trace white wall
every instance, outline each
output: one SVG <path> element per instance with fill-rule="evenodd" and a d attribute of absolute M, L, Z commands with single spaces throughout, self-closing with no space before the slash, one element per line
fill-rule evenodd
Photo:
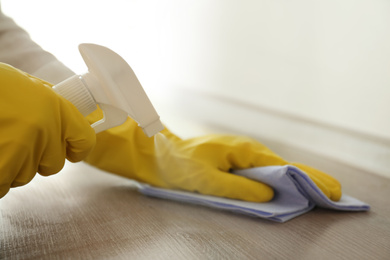
<path fill-rule="evenodd" d="M 365 1 L 347 0 L 323 1 L 319 0 L 269 1 L 248 0 L 242 1 L 223 0 L 217 1 L 199 0 L 197 1 L 174 1 L 169 11 L 166 28 L 167 32 L 171 37 L 167 38 L 166 48 L 169 52 L 165 59 L 170 61 L 172 73 L 169 78 L 173 84 L 190 88 L 199 89 L 277 110 L 371 134 L 390 138 L 390 1 Z"/>
<path fill-rule="evenodd" d="M 185 93 L 177 97 L 177 109 L 204 122 L 273 141 L 277 151 L 288 147 L 312 153 L 358 168 L 390 177 L 390 2 L 377 0 L 371 1 L 340 0 L 324 1 L 319 0 L 271 1 L 246 0 L 190 1 L 172 0 L 166 9 L 162 29 L 167 36 L 162 44 L 165 53 L 164 60 L 168 66 L 167 83 Z"/>
<path fill-rule="evenodd" d="M 296 0 L 292 1 L 274 0 L 128 0 L 96 1 L 2 0 L 3 9 L 29 30 L 33 38 L 44 47 L 55 54 L 66 64 L 79 73 L 85 68 L 77 52 L 77 43 L 92 42 L 108 46 L 118 52 L 130 63 L 148 92 L 161 94 L 165 99 L 163 103 L 195 120 L 217 124 L 235 131 L 268 138 L 290 146 L 299 148 L 390 176 L 390 26 L 390 1 L 364 0 Z"/>

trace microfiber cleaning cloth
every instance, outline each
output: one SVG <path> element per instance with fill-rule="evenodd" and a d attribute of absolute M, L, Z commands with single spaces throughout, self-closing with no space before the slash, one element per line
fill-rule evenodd
<path fill-rule="evenodd" d="M 315 207 L 315 206 L 334 210 L 349 211 L 367 211 L 371 207 L 365 203 L 347 195 L 343 194 L 340 200 L 336 202 L 328 199 L 309 177 L 306 173 L 294 166 L 286 165 L 288 166 L 274 166 L 260 167 L 234 171 L 234 174 L 239 175 L 265 183 L 272 187 L 275 192 L 275 196 L 270 202 L 260 203 L 248 202 L 199 194 L 195 193 L 157 188 L 141 183 L 138 186 L 140 192 L 146 195 L 155 197 L 208 206 L 258 217 L 278 222 L 285 222 L 309 211 Z"/>

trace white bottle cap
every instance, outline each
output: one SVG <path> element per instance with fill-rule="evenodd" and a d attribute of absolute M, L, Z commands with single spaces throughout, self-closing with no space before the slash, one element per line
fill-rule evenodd
<path fill-rule="evenodd" d="M 80 111 L 83 116 L 87 116 L 88 115 L 97 109 L 96 103 L 94 99 L 90 93 L 88 89 L 84 84 L 80 76 L 79 75 L 75 75 L 61 82 L 53 87 L 54 92 L 55 91 L 73 104 Z"/>

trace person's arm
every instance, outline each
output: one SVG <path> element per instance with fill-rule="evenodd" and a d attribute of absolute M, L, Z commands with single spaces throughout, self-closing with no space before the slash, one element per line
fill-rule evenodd
<path fill-rule="evenodd" d="M 62 63 L 52 54 L 44 50 L 36 43 L 32 40 L 27 32 L 17 24 L 14 20 L 7 16 L 2 12 L 0 6 L 0 62 L 6 63 L 37 77 L 45 80 L 53 84 L 57 84 L 75 74 Z"/>
<path fill-rule="evenodd" d="M 53 135 L 50 140 L 59 140 L 58 135 L 63 136 L 72 125 L 82 124 L 77 128 L 86 131 L 81 137 L 74 138 L 72 135 L 81 131 L 73 131 L 68 139 L 77 143 L 81 148 L 76 159 L 71 155 L 67 157 L 76 161 L 88 156 L 85 161 L 94 166 L 112 173 L 144 182 L 159 187 L 185 190 L 204 194 L 249 201 L 265 202 L 271 200 L 274 194 L 272 188 L 264 184 L 230 173 L 230 169 L 238 169 L 251 167 L 288 164 L 289 163 L 255 140 L 246 137 L 214 135 L 183 140 L 165 128 L 162 151 L 156 148 L 158 144 L 153 138 L 146 138 L 135 122 L 129 118 L 126 123 L 98 134 L 96 146 L 90 153 L 89 151 L 95 142 L 94 135 L 86 130 L 92 130 L 80 117 L 74 122 L 64 122 L 62 118 L 74 119 L 70 110 L 76 109 L 68 104 L 64 104 L 59 118 L 52 115 L 40 117 L 46 111 L 59 106 L 44 106 L 50 101 L 51 97 L 39 103 L 43 106 L 35 111 L 23 110 L 16 116 L 11 115 L 16 124 L 4 117 L 4 122 L 12 122 L 2 135 L 10 138 L 0 139 L 0 147 L 16 150 L 8 158 L 0 159 L 0 172 L 7 173 L 0 176 L 0 197 L 5 195 L 11 187 L 23 185 L 30 181 L 37 171 L 45 175 L 51 174 L 59 170 L 62 162 L 65 157 L 64 146 L 56 145 L 49 154 L 60 150 L 64 151 L 55 162 L 47 155 L 43 163 L 38 159 L 30 160 L 22 167 L 28 170 L 20 171 L 12 167 L 20 165 L 16 161 L 26 146 L 31 146 L 30 152 L 25 157 L 31 159 L 42 145 L 26 137 L 19 147 L 14 145 L 21 142 L 20 136 L 27 136 L 22 130 L 18 136 L 16 130 L 25 129 L 18 125 L 21 117 L 29 118 L 28 113 L 39 116 L 39 120 L 46 119 L 43 123 L 36 124 L 38 132 L 52 131 Z M 38 77 L 55 84 L 73 75 L 71 71 L 31 40 L 27 33 L 6 16 L 1 15 L 0 28 L 0 60 Z M 23 78 L 28 86 L 35 86 L 37 82 L 19 72 L 11 74 L 4 70 L 3 84 L 4 90 L 15 89 L 3 103 L 8 104 L 4 111 L 12 111 L 15 106 L 19 108 L 18 104 L 28 102 L 32 99 L 11 101 L 18 96 L 20 83 Z M 330 199 L 337 200 L 341 198 L 341 187 L 337 180 L 326 174 L 304 165 L 296 165 L 308 174 Z M 37 90 L 53 95 L 38 81 Z M 100 111 L 96 111 L 87 118 L 95 122 L 94 117 L 101 118 Z M 47 172 L 45 164 L 55 164 Z M 32 91 L 31 96 L 42 97 L 39 93 Z M 67 103 L 59 97 L 55 97 L 58 102 Z M 62 132 L 57 130 L 58 126 L 64 127 Z M 53 125 L 53 119 L 60 121 Z M 63 140 L 62 145 L 68 140 Z"/>

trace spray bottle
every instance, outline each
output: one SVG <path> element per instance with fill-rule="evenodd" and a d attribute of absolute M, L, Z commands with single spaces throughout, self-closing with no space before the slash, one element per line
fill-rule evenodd
<path fill-rule="evenodd" d="M 96 110 L 98 104 L 103 112 L 103 118 L 91 125 L 97 133 L 116 126 L 123 124 L 129 116 L 135 120 L 143 130 L 145 134 L 149 137 L 153 136 L 164 128 L 153 106 L 130 66 L 125 62 L 123 58 L 108 48 L 99 45 L 91 44 L 79 44 L 79 50 L 88 68 L 88 72 L 84 74 L 71 77 L 53 87 L 54 91 L 58 93 L 74 104 L 81 113 L 86 116 Z"/>

